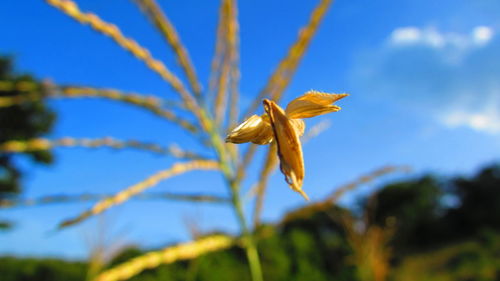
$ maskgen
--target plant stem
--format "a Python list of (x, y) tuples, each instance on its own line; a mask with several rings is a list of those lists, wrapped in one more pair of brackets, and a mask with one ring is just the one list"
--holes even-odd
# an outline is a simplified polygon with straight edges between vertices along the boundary
[(244, 215), (240, 197), (238, 192), (239, 188), (238, 183), (234, 181), (230, 183), (232, 194), (232, 201), (238, 220), (238, 222), (242, 231), (244, 241), (244, 245), (250, 269), (251, 275), (253, 281), (263, 281), (263, 278), (260, 260), (257, 249), (255, 241), (253, 235), (248, 228), (248, 226)]
[(250, 231), (246, 220), (244, 214), (240, 196), (239, 194), (240, 186), (240, 182), (236, 179), (237, 175), (230, 165), (227, 152), (223, 142), (214, 125), (212, 118), (207, 117), (206, 112), (201, 112), (201, 116), (206, 118), (204, 126), (210, 138), (210, 140), (219, 158), (220, 168), (227, 183), (230, 188), (232, 204), (236, 214), (239, 226), (242, 232), (243, 239), (243, 243), (246, 253), (250, 269), (252, 281), (263, 281), (262, 271), (259, 257), (255, 241), (253, 235)]

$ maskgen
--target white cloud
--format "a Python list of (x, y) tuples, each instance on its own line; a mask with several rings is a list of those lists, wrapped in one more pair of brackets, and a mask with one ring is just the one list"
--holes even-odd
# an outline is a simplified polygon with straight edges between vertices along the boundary
[(473, 34), (473, 38), (474, 42), (478, 45), (484, 45), (488, 43), (493, 37), (494, 33), (492, 29), (490, 27), (484, 26), (479, 26), (474, 29)]
[(446, 128), (466, 127), (481, 132), (500, 135), (500, 54), (500, 40), (491, 26), (476, 26), (469, 32), (443, 32), (432, 26), (427, 28), (411, 27), (396, 28), (389, 36), (385, 44), (361, 58), (353, 77), (356, 84), (362, 85), (360, 91), (368, 93), (377, 98), (387, 99), (416, 113), (431, 117)]
[(477, 113), (461, 111), (459, 110), (449, 112), (448, 114), (443, 114), (442, 119), (443, 124), (444, 124), (450, 128), (463, 127), (469, 127), (478, 131), (483, 131), (494, 134), (500, 133), (500, 116), (499, 112), (492, 111), (488, 111), (478, 112)]
[(417, 44), (421, 44), (439, 48), (444, 46), (446, 42), (442, 34), (441, 34), (432, 28), (422, 29), (415, 27), (401, 27), (403, 28), (398, 28), (393, 31), (390, 37), (390, 43), (403, 46)]
[(492, 28), (487, 26), (476, 26), (470, 34), (464, 34), (453, 32), (448, 32), (446, 33), (438, 31), (436, 28), (431, 26), (431, 27), (422, 28), (414, 27), (401, 27), (394, 30), (391, 34), (388, 41), (393, 46), (407, 47), (413, 45), (419, 45), (437, 48), (449, 47), (456, 48), (467, 48), (487, 45), (486, 44), (494, 37), (494, 32)]

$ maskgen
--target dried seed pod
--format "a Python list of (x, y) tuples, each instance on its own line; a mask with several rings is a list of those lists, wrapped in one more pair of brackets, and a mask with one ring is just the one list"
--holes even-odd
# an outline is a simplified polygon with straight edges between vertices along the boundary
[(253, 115), (250, 117), (241, 124), (234, 129), (228, 134), (226, 138), (226, 142), (237, 143), (241, 143), (250, 142), (261, 145), (270, 143), (273, 139), (273, 135), (268, 116), (263, 116)]
[(347, 94), (330, 94), (314, 91), (310, 91), (303, 95), (293, 100), (289, 103), (286, 109), (286, 113), (289, 118), (297, 119), (298, 118), (308, 118), (320, 115), (338, 111), (341, 109), (339, 106), (333, 105), (333, 103), (349, 95)]
[(296, 130), (297, 133), (299, 137), (303, 136), (305, 131), (305, 122), (303, 120), (299, 119), (290, 119), (290, 121)]
[(277, 104), (270, 100), (264, 99), (263, 104), (266, 112), (270, 119), (270, 122), (274, 133), (274, 137), (278, 147), (278, 155), (280, 159), (280, 170), (285, 175), (285, 179), (290, 186), (291, 189), (299, 193), (307, 200), (309, 200), (308, 196), (302, 191), (302, 183), (304, 176), (304, 165), (302, 152), (298, 129), (296, 127), (286, 115), (284, 111)]

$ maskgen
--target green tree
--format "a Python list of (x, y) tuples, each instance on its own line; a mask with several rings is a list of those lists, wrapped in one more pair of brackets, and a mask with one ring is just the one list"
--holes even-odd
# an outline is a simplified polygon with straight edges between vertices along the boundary
[(423, 247), (430, 247), (437, 239), (437, 234), (440, 228), (438, 222), (442, 216), (443, 210), (442, 200), (443, 191), (439, 181), (433, 177), (429, 176), (425, 176), (415, 180), (408, 180), (387, 185), (379, 191), (373, 199), (375, 203), (375, 207), (372, 211), (372, 218), (377, 225), (382, 226), (386, 225), (390, 221), (396, 222), (397, 233), (395, 234), (393, 242), (397, 249), (404, 250), (420, 249)]
[[(12, 140), (25, 140), (38, 137), (48, 133), (52, 127), (55, 119), (55, 115), (43, 102), (43, 100), (36, 100), (9, 106), (0, 106), (0, 144)], [(0, 57), (0, 98), (25, 95), (43, 95), (43, 85), (30, 75), (24, 74), (18, 74), (13, 71), (12, 60), (7, 57)], [(22, 173), (13, 160), (13, 155), (8, 153), (0, 152), (0, 200), (17, 195), (21, 192), (21, 183)], [(39, 163), (48, 164), (52, 162), (52, 154), (48, 151), (36, 151), (26, 153), (34, 162)], [(0, 225), (7, 226), (6, 222), (1, 222)]]
[(457, 235), (464, 237), (473, 236), (486, 229), (496, 230), (500, 230), (500, 165), (491, 165), (481, 170), (477, 175), (472, 178), (468, 178), (460, 177), (453, 180), (451, 184), (451, 192), (455, 195), (458, 200), (459, 204), (448, 212), (446, 219), (452, 222)]

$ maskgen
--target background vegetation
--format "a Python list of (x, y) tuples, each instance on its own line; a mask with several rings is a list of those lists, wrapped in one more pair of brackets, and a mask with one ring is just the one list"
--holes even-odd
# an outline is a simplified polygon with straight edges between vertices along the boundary
[[(378, 188), (377, 192), (360, 201), (359, 208), (347, 209), (334, 204), (319, 207), (310, 205), (289, 212), (279, 223), (262, 225), (256, 230), (265, 280), (430, 280), (500, 280), (500, 211), (500, 166), (492, 165), (484, 168), (471, 178), (459, 177), (447, 178), (434, 175), (425, 175), (420, 177), (387, 184)], [(244, 252), (238, 246), (227, 250), (211, 253), (190, 261), (180, 262), (146, 271), (130, 280), (221, 280), (222, 276), (224, 280), (251, 280), (246, 265)], [(85, 280), (89, 265), (83, 262), (70, 262), (61, 260), (3, 257), (0, 261), (0, 271), (4, 281), (25, 280)], [(391, 227), (384, 245), (380, 245), (382, 252), (359, 253), (360, 250), (370, 248), (370, 243), (381, 243), (369, 231), (378, 227), (386, 230)], [(109, 267), (145, 253), (142, 249), (130, 247), (124, 249), (113, 258)], [(355, 239), (346, 231), (345, 218), (359, 231), (359, 239)], [(379, 262), (388, 254), (387, 264), (366, 261), (371, 254)], [(385, 266), (388, 270), (387, 276), (376, 275)]]

